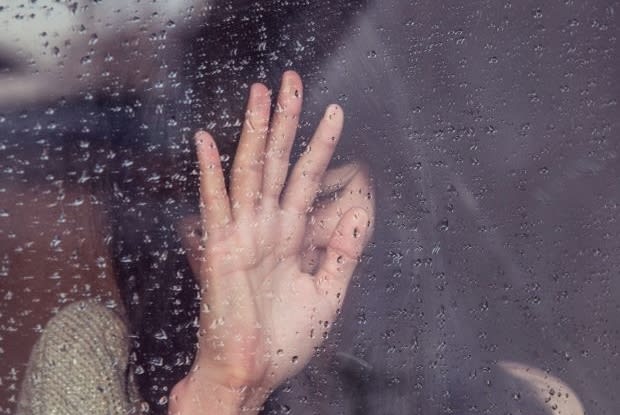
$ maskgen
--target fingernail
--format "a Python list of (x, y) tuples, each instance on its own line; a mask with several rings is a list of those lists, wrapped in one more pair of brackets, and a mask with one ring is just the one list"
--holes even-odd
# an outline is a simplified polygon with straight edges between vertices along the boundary
[(251, 85), (250, 90), (250, 94), (251, 96), (255, 96), (256, 95), (261, 84), (259, 83), (255, 83)]
[(207, 134), (203, 131), (198, 131), (195, 135), (195, 140), (197, 144), (203, 144), (204, 142), (205, 134)]
[(332, 121), (338, 118), (337, 117), (342, 111), (341, 107), (337, 104), (332, 104), (327, 107), (327, 108), (325, 112), (325, 117), (331, 121)]

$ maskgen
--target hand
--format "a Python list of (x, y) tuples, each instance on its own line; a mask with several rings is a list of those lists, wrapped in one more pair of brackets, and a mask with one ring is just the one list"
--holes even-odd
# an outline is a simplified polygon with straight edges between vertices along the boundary
[[(316, 199), (310, 213), (304, 237), (301, 268), (304, 273), (315, 274), (325, 254), (328, 243), (342, 216), (350, 209), (356, 207), (363, 207), (372, 219), (375, 211), (374, 198), (374, 191), (371, 185), (367, 167), (356, 162), (344, 165), (327, 171), (324, 176)], [(185, 215), (177, 228), (181, 230), (182, 240), (186, 251), (186, 255), (194, 275), (200, 275), (200, 270), (203, 257), (203, 248), (201, 244), (201, 220), (200, 215)], [(372, 233), (375, 225), (371, 222), (369, 237)]]
[[(358, 206), (352, 206), (342, 214), (330, 237), (325, 239), (325, 252), (312, 275), (303, 264), (304, 253), (308, 251), (309, 216), (324, 174), (340, 135), (343, 121), (342, 109), (334, 104), (328, 108), (304, 154), (294, 168), (285, 186), (290, 154), (301, 109), (302, 82), (295, 72), (287, 72), (283, 77), (275, 113), (269, 129), (270, 99), (268, 88), (258, 83), (252, 86), (240, 142), (233, 165), (229, 193), (226, 189), (218, 152), (212, 137), (203, 131), (196, 135), (197, 150), (201, 174), (201, 218), (203, 233), (201, 257), (193, 266), (203, 289), (198, 353), (191, 374), (174, 389), (171, 407), (190, 391), (193, 399), (201, 395), (213, 399), (196, 385), (207, 385), (221, 391), (237, 391), (234, 397), (225, 392), (221, 402), (258, 407), (273, 388), (303, 368), (323, 340), (341, 305), (351, 276), (371, 231), (370, 211), (373, 207), (369, 198)], [(323, 228), (334, 227), (334, 212), (323, 220)], [(348, 181), (359, 175), (359, 168)]]

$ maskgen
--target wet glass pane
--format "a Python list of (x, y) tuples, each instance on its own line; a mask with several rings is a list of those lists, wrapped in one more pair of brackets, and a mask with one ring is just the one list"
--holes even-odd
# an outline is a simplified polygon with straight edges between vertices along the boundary
[[(0, 414), (168, 412), (196, 398), (218, 414), (235, 407), (271, 414), (615, 414), (619, 411), (620, 282), (618, 128), (618, 1), (610, 1), (286, 1), (114, 0), (98, 1), (17, 0), (0, 3)], [(186, 379), (197, 379), (186, 390), (178, 386)], [(257, 104), (246, 111), (250, 91)], [(272, 110), (271, 129), (263, 117)]]

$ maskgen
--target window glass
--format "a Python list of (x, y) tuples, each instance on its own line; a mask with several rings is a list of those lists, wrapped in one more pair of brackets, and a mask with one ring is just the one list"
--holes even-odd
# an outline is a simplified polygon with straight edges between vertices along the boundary
[(295, 69), (304, 81), (303, 111), (291, 162), (302, 157), (326, 106), (337, 102), (344, 111), (344, 129), (330, 167), (361, 166), (373, 183), (374, 229), (332, 328), (301, 373), (281, 383), (265, 404), (263, 413), (328, 414), (616, 413), (619, 407), (620, 282), (618, 128), (618, 5), (616, 1), (338, 1), (274, 0), (255, 2), (236, 0), (88, 1), (18, 0), (0, 4), (0, 409), (0, 413), (15, 413), (31, 350), (52, 316), (71, 303), (89, 298), (122, 315), (130, 333), (128, 375), (151, 412), (166, 413), (172, 386), (187, 374), (195, 357), (201, 298), (183, 240), (185, 219), (199, 216), (199, 175), (193, 134), (206, 128), (215, 138), (227, 179), (232, 169), (251, 83), (262, 82), (276, 93), (283, 71)]

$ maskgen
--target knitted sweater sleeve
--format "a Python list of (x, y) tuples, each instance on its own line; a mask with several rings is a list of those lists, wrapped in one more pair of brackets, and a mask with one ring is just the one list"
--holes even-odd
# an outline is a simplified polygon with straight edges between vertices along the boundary
[(32, 352), (20, 394), (17, 415), (70, 415), (75, 414), (112, 415), (133, 413), (136, 405), (136, 395), (131, 384), (127, 384), (126, 375), (128, 360), (128, 333), (125, 325), (116, 313), (102, 305), (94, 302), (86, 301), (74, 303), (66, 307), (50, 320)]

